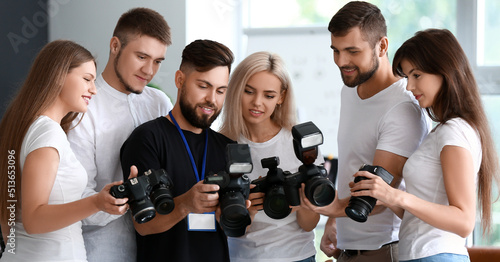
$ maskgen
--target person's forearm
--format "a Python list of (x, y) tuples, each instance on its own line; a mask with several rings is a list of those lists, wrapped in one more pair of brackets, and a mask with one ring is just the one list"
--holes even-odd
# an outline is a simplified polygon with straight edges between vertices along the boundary
[(411, 213), (423, 221), (437, 228), (451, 232), (465, 238), (471, 233), (474, 227), (475, 217), (474, 208), (469, 211), (458, 208), (460, 207), (449, 205), (443, 205), (430, 202), (421, 199), (411, 194), (401, 191), (400, 197), (397, 198), (395, 202), (406, 211)]
[(320, 215), (310, 210), (304, 208), (300, 208), (297, 212), (296, 217), (297, 215), (297, 222), (302, 229), (308, 232), (313, 230), (316, 226), (319, 221), (320, 217)]
[(23, 225), (26, 231), (30, 234), (37, 234), (51, 232), (71, 225), (85, 218), (94, 213), (98, 212), (99, 210), (95, 202), (98, 195), (93, 196), (89, 197), (65, 204), (51, 205), (40, 205), (29, 213), (23, 211), (22, 218)]

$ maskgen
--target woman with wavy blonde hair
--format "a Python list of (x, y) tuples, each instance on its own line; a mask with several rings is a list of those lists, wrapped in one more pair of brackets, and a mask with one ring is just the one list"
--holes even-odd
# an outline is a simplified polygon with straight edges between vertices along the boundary
[[(290, 172), (296, 172), (301, 163), (294, 154), (291, 129), (296, 123), (296, 112), (291, 81), (283, 60), (278, 55), (267, 52), (258, 52), (250, 55), (237, 66), (230, 79), (223, 111), (223, 122), (220, 132), (228, 137), (241, 143), (249, 145), (254, 167), (249, 176), (252, 180), (266, 176), (267, 170), (260, 165), (261, 159), (275, 156), (279, 157), (281, 162), (279, 167)], [(298, 207), (294, 207), (291, 214), (281, 219), (274, 219), (267, 216), (262, 210), (265, 193), (250, 193), (249, 199), (253, 202), (249, 209), (252, 219), (252, 223), (244, 236), (236, 238), (229, 237), (228, 242), (231, 261), (314, 261), (315, 251), (313, 230), (319, 220), (319, 215), (309, 210)], [(320, 164), (323, 160), (319, 157), (316, 162)]]

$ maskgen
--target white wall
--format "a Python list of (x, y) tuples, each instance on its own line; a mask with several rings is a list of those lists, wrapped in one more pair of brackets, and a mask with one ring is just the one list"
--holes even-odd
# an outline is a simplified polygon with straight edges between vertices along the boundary
[(186, 3), (186, 44), (198, 39), (210, 39), (222, 43), (231, 49), (235, 56), (235, 62), (234, 66), (245, 57), (241, 49), (243, 36), (241, 27), (240, 10), (241, 1), (237, 0), (187, 0)]
[(60, 39), (69, 39), (75, 41), (88, 49), (97, 57), (98, 67), (98, 73), (102, 72), (108, 60), (109, 48), (109, 43), (116, 23), (121, 15), (128, 10), (135, 7), (147, 7), (153, 9), (162, 14), (171, 28), (172, 36), (172, 45), (167, 49), (166, 58), (152, 82), (160, 86), (174, 102), (176, 99), (177, 90), (174, 84), (174, 73), (178, 69), (181, 59), (181, 54), (183, 49), (186, 44), (186, 2), (175, 0), (144, 0), (140, 1), (128, 0), (87, 0), (83, 1), (73, 0), (49, 0), (50, 19), (49, 28), (49, 41)]
[(340, 109), (340, 93), (343, 83), (341, 79), (340, 72), (333, 60), (333, 53), (330, 47), (330, 33), (325, 27), (318, 28), (259, 29), (247, 30), (248, 45), (245, 51), (245, 56), (261, 50), (276, 53), (282, 57), (292, 78), (293, 87), (298, 113), (299, 123), (311, 121), (323, 132), (324, 142), (320, 147), (321, 153), (325, 156), (331, 155), (338, 158), (338, 147), (337, 138)]

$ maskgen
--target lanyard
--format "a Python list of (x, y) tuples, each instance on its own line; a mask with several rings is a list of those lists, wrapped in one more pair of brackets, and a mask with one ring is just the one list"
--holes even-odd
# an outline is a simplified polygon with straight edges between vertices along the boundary
[(201, 180), (198, 171), (198, 170), (191, 151), (183, 132), (170, 111), (169, 115), (172, 121), (175, 125), (177, 129), (183, 140), (186, 149), (190, 158), (191, 162), (197, 181), (203, 180), (205, 175), (206, 159), (207, 152), (208, 136), (208, 131), (205, 130), (205, 143), (203, 159), (202, 165), (202, 169)]

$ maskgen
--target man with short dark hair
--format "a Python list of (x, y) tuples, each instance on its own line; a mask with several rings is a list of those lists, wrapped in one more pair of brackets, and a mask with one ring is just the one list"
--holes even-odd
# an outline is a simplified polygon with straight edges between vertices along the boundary
[[(218, 194), (208, 194), (219, 190), (219, 185), (203, 184), (203, 178), (211, 171), (215, 173), (224, 170), (226, 165), (225, 152), (227, 144), (235, 142), (209, 128), (221, 111), (226, 93), (233, 56), (232, 52), (225, 45), (209, 40), (196, 40), (184, 48), (180, 68), (175, 75), (175, 84), (178, 89), (177, 100), (170, 114), (145, 123), (134, 130), (121, 149), (122, 167), (127, 173), (131, 165), (136, 165), (140, 175), (150, 169), (165, 169), (173, 182), (173, 194), (175, 206), (172, 212), (166, 215), (157, 214), (151, 221), (141, 224), (134, 222), (136, 230), (141, 236), (137, 235), (138, 261), (229, 261), (229, 257), (226, 236), (216, 221), (214, 212), (218, 204)], [(200, 215), (213, 221), (211, 228), (200, 229), (192, 219), (187, 218)]]
[(341, 8), (331, 19), (328, 29), (331, 33), (331, 45), (335, 63), (339, 67), (344, 84), (341, 94), (341, 106), (338, 139), (338, 165), (337, 196), (332, 205), (319, 208), (306, 203), (313, 210), (329, 217), (321, 243), (321, 250), (329, 256), (339, 256), (337, 261), (398, 261), (397, 249), (398, 233), (401, 220), (389, 209), (381, 206), (374, 209), (366, 222), (360, 223), (346, 216), (345, 210), (351, 197), (349, 183), (353, 181), (353, 176), (363, 164), (382, 166), (394, 176), (391, 186), (398, 187), (402, 180), (402, 169), (407, 159), (415, 150), (429, 131), (429, 121), (410, 92), (406, 91), (406, 80), (395, 77), (387, 55), (388, 45), (386, 22), (381, 12), (375, 5), (366, 2), (352, 1)]
[[(110, 50), (108, 62), (103, 72), (96, 80), (96, 87), (99, 94), (91, 100), (88, 109), (81, 122), (74, 129), (69, 132), (68, 137), (75, 155), (85, 168), (88, 176), (88, 182), (83, 197), (95, 194), (110, 182), (122, 180), (123, 175), (120, 165), (119, 150), (125, 140), (136, 127), (145, 122), (167, 113), (172, 107), (170, 100), (162, 91), (146, 86), (158, 71), (161, 63), (165, 58), (167, 48), (171, 43), (170, 28), (162, 15), (155, 11), (147, 8), (134, 8), (123, 14), (118, 21), (110, 42)], [(136, 261), (136, 255), (135, 232), (130, 215), (118, 216), (100, 212), (83, 220), (82, 229), (89, 262), (112, 261), (121, 262)]]

